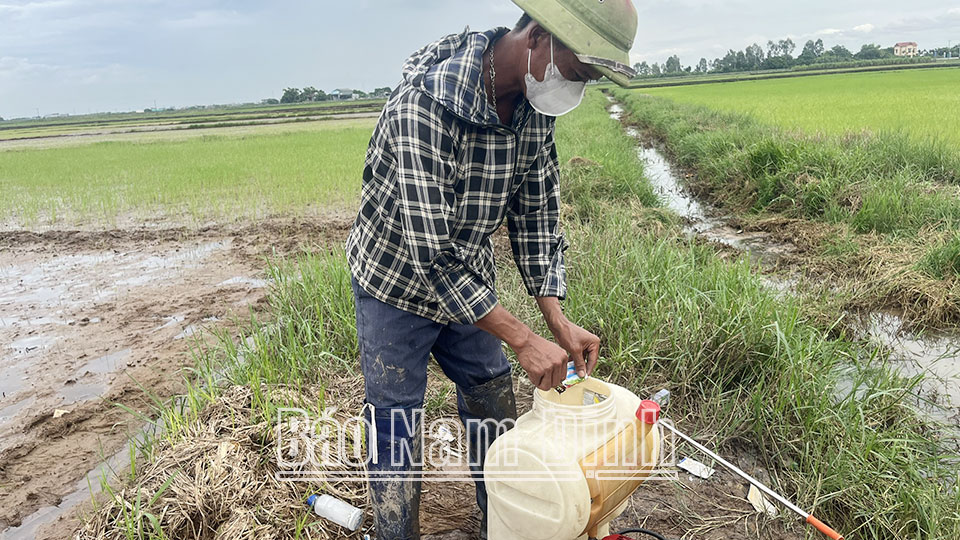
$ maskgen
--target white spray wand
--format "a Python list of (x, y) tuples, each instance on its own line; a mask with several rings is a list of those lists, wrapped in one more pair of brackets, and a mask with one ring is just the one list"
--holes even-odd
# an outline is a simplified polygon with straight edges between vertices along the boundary
[[(764, 493), (778, 501), (789, 509), (802, 517), (808, 523), (825, 535), (833, 540), (843, 540), (844, 537), (812, 515), (797, 506), (750, 475), (678, 430), (668, 423), (660, 422), (661, 426), (678, 436), (696, 449), (720, 463), (729, 470), (755, 486)], [(656, 393), (651, 399), (662, 406), (667, 404), (671, 393), (665, 389)]]

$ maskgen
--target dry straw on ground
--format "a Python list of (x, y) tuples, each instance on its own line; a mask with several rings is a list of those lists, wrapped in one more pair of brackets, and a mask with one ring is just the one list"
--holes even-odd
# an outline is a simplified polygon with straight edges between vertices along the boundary
[[(253, 391), (242, 386), (225, 390), (220, 398), (203, 409), (174, 445), (165, 440), (155, 448), (155, 458), (139, 472), (135, 485), (126, 485), (101, 505), (74, 540), (117, 540), (127, 538), (132, 531), (135, 537), (148, 537), (159, 528), (165, 537), (180, 538), (244, 540), (295, 538), (297, 523), (302, 521), (307, 511), (303, 500), (312, 492), (328, 493), (362, 508), (366, 506), (366, 488), (362, 483), (314, 484), (281, 482), (276, 479), (278, 427), (271, 420), (251, 425)], [(303, 538), (322, 539), (361, 537), (320, 518), (311, 518), (299, 536)], [(320, 403), (322, 388), (272, 389), (272, 397), (281, 403)], [(338, 401), (340, 408), (335, 417), (345, 417), (355, 409), (348, 399)], [(328, 388), (356, 388), (352, 383), (332, 385)]]

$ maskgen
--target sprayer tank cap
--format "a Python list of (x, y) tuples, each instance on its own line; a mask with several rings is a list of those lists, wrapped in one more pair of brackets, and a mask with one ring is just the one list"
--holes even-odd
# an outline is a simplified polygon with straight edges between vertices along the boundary
[(657, 402), (650, 400), (643, 400), (640, 405), (636, 413), (637, 418), (641, 420), (644, 424), (652, 425), (658, 422), (661, 410), (660, 406)]

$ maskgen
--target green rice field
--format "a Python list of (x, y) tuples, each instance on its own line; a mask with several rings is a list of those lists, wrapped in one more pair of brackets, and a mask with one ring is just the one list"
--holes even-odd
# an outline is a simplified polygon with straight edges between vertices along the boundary
[[(269, 134), (236, 135), (219, 131), (185, 138), (175, 132), (128, 135), (122, 140), (62, 147), (21, 149), (0, 152), (0, 185), (5, 196), (0, 201), (0, 221), (26, 226), (63, 222), (113, 224), (122, 220), (169, 219), (193, 221), (212, 219), (233, 220), (314, 209), (323, 210), (358, 197), (364, 153), (375, 119), (307, 123), (295, 128), (277, 126), (257, 127)], [(143, 141), (158, 134), (164, 138)]]
[(748, 113), (763, 121), (790, 128), (798, 128), (810, 133), (842, 134), (846, 132), (867, 130), (872, 132), (905, 131), (916, 139), (937, 138), (957, 145), (960, 153), (960, 69), (924, 69), (816, 76), (810, 77), (647, 89), (642, 92), (680, 102), (702, 105), (721, 110)]

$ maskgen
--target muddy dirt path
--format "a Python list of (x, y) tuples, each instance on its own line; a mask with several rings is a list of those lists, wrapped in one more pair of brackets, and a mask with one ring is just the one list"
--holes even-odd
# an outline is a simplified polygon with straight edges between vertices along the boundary
[[(229, 328), (234, 317), (243, 317), (263, 302), (269, 285), (264, 276), (265, 260), (276, 248), (278, 254), (292, 253), (300, 246), (333, 245), (345, 238), (350, 220), (339, 218), (306, 222), (279, 220), (239, 228), (209, 227), (199, 230), (184, 229), (94, 231), (0, 232), (0, 501), (0, 531), (25, 524), (37, 527), (66, 509), (58, 507), (90, 470), (125, 446), (129, 436), (136, 433), (141, 423), (117, 403), (150, 415), (150, 400), (144, 389), (163, 399), (182, 389), (182, 369), (193, 362), (189, 351), (208, 324)], [(0, 534), (3, 538), (34, 537), (36, 530), (8, 530)]]
[[(850, 313), (848, 325), (857, 339), (879, 346), (890, 352), (894, 367), (906, 378), (923, 374), (925, 379), (916, 398), (916, 406), (937, 420), (960, 427), (960, 335), (934, 331), (916, 333), (910, 330), (901, 315), (892, 311), (877, 311), (864, 313)], [(737, 216), (726, 214), (690, 193), (684, 186), (684, 173), (672, 165), (653, 140), (645, 140), (641, 132), (624, 120), (624, 108), (609, 96), (611, 118), (623, 122), (626, 134), (638, 140), (638, 156), (644, 164), (644, 174), (650, 180), (665, 206), (687, 220), (686, 230), (688, 234), (746, 253), (768, 269), (783, 267), (795, 274), (802, 273), (802, 268), (794, 268), (792, 256), (798, 252), (797, 246), (789, 240), (789, 234), (780, 234), (769, 227), (760, 227), (755, 230), (743, 230)], [(780, 292), (791, 292), (796, 284), (792, 278), (785, 278), (780, 275), (770, 275), (765, 278), (770, 287)]]

